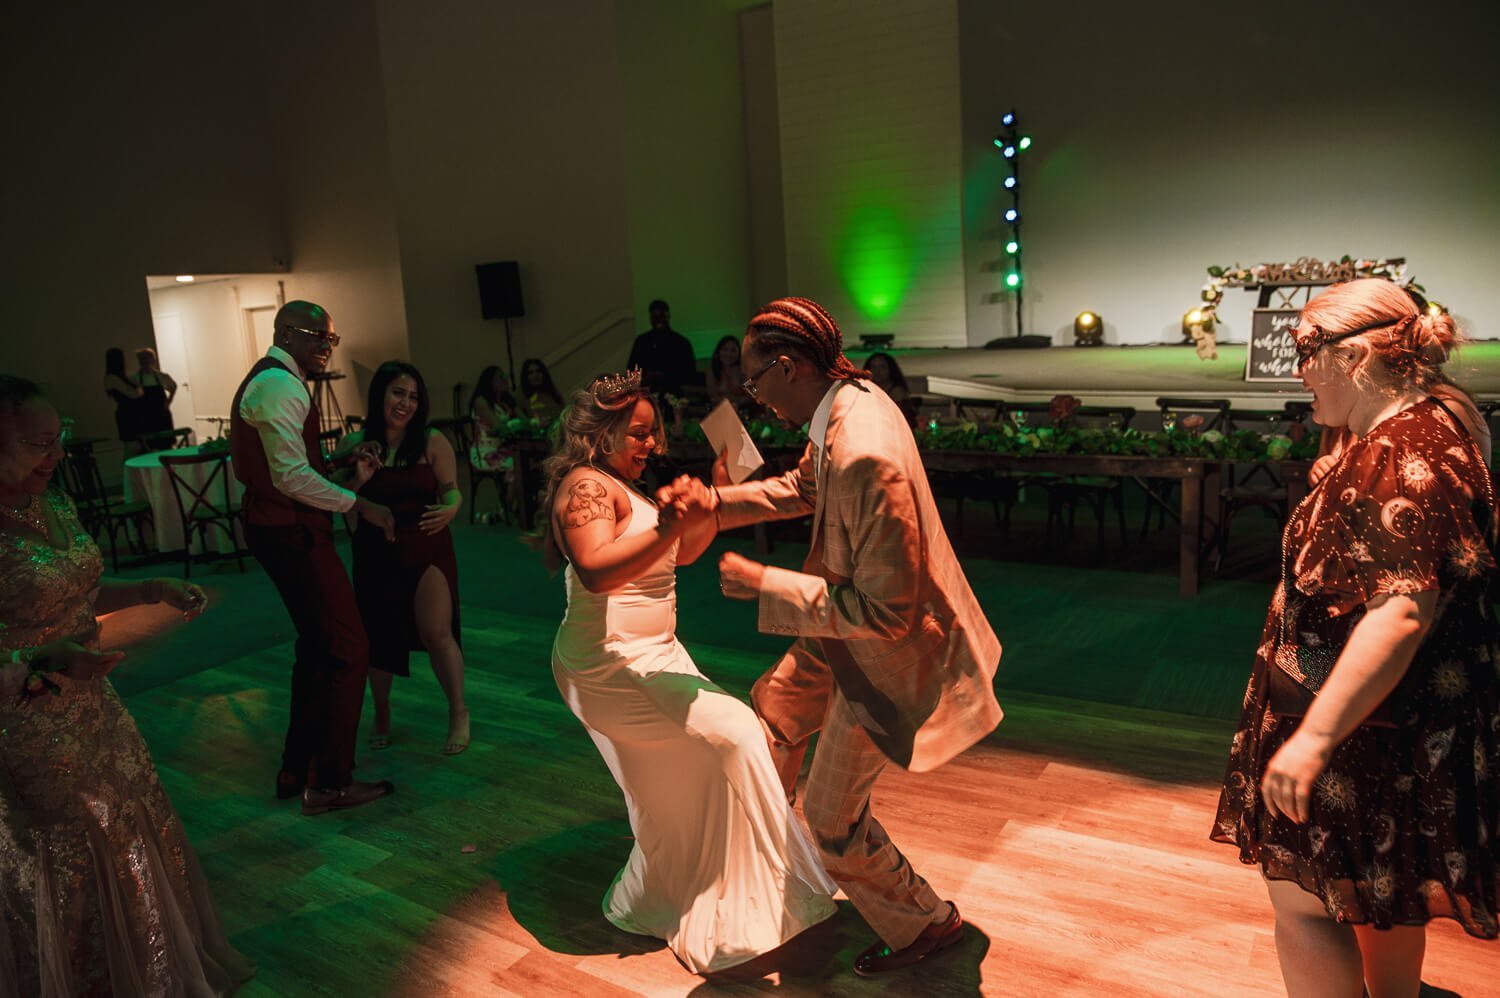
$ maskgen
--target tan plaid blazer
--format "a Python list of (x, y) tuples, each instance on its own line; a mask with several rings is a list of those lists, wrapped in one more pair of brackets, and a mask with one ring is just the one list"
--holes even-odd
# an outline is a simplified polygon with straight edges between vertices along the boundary
[(802, 573), (768, 567), (759, 604), (759, 630), (817, 640), (838, 684), (863, 729), (890, 760), (917, 773), (938, 767), (994, 729), (1003, 716), (991, 686), (1002, 648), (970, 588), (941, 523), (915, 441), (901, 412), (885, 393), (859, 381), (835, 394), (819, 474), (811, 442), (797, 467), (779, 477), (721, 488), (720, 524), (723, 530), (760, 521), (814, 515), (810, 550)]

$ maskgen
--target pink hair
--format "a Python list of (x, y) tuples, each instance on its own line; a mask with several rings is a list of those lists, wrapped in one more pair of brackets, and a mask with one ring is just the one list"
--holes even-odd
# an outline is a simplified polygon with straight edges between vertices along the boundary
[[(1412, 293), (1386, 279), (1367, 278), (1334, 285), (1314, 297), (1302, 310), (1296, 335), (1299, 342), (1318, 336), (1351, 360), (1350, 375), (1358, 381), (1369, 379), (1389, 387), (1427, 389), (1447, 381), (1441, 368), (1461, 338), (1450, 316), (1442, 312), (1434, 313), (1423, 307)], [(1379, 360), (1379, 369), (1387, 377), (1372, 377), (1371, 360)], [(1346, 333), (1357, 333), (1338, 343), (1331, 342)]]

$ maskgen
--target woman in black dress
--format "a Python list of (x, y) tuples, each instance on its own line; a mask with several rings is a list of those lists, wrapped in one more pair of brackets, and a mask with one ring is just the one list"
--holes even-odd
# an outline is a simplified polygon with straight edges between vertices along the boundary
[(1495, 492), (1485, 461), (1460, 416), (1434, 391), (1444, 384), (1441, 366), (1457, 337), (1452, 321), (1388, 281), (1369, 279), (1333, 286), (1305, 306), (1296, 335), (1302, 381), (1314, 396), (1314, 417), (1325, 427), (1348, 427), (1352, 437), (1291, 516), (1284, 533), (1282, 578), (1274, 593), (1231, 753), (1212, 838), (1238, 846), (1241, 862), (1260, 865), (1274, 909), (1277, 950), (1288, 995), (1417, 995), (1428, 920), (1446, 916), (1476, 938), (1496, 939), (1500, 847), (1500, 638), (1488, 593), (1495, 576)]
[(389, 361), (378, 367), (370, 386), (365, 427), (342, 438), (335, 456), (336, 463), (370, 451), (380, 466), (359, 490), (364, 497), (390, 507), (396, 518), (396, 539), (390, 543), (378, 532), (358, 527), (353, 536), (353, 583), (370, 644), (369, 684), (376, 709), (371, 748), (386, 749), (391, 741), (391, 691), (394, 675), (409, 676), (409, 651), (425, 650), (449, 704), (449, 723), (443, 753), (460, 754), (469, 744), (469, 718), (463, 695), (463, 662), (455, 553), (449, 525), (461, 506), (453, 447), (439, 431), (428, 428), (429, 396), (419, 371), (407, 362)]
[(171, 376), (160, 370), (157, 355), (152, 348), (140, 348), (135, 355), (138, 367), (136, 383), (141, 393), (139, 403), (140, 435), (144, 441), (150, 441), (152, 437), (171, 433), (174, 428), (174, 421), (170, 406), (177, 390), (177, 385)]
[(116, 347), (106, 349), (103, 388), (115, 405), (115, 422), (119, 439), (126, 444), (134, 443), (140, 438), (140, 402), (142, 395), (141, 388), (126, 375), (124, 350)]

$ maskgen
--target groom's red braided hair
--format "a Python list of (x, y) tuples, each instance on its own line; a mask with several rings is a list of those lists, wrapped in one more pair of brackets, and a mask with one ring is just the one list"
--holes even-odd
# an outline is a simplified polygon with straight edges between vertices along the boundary
[(749, 322), (747, 331), (751, 347), (758, 353), (772, 355), (789, 350), (805, 357), (823, 373), (835, 379), (867, 378), (869, 373), (858, 368), (844, 356), (842, 334), (835, 320), (823, 307), (810, 299), (798, 297), (787, 297), (775, 300), (763, 306)]

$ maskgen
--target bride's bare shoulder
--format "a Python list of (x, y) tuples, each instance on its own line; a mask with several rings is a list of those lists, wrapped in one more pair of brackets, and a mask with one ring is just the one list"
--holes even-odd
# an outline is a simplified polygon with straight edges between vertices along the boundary
[(582, 465), (568, 472), (560, 482), (557, 490), (554, 511), (564, 528), (579, 527), (595, 520), (617, 520), (621, 506), (629, 504), (623, 488), (609, 475), (590, 466)]

